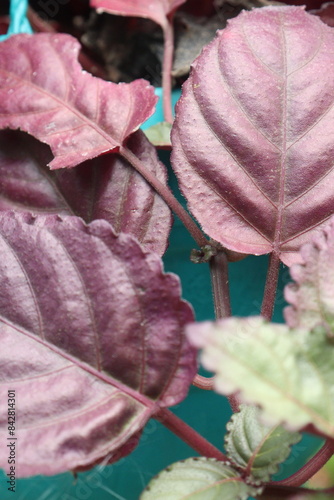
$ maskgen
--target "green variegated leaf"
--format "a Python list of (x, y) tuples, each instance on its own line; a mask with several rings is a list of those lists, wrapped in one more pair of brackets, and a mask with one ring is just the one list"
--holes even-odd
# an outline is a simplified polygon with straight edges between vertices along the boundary
[(215, 389), (219, 392), (228, 395), (239, 391), (242, 401), (259, 404), (262, 408), (265, 421), (272, 426), (285, 421), (291, 430), (301, 429), (308, 424), (312, 424), (323, 434), (334, 438), (334, 346), (322, 327), (310, 332), (304, 329), (292, 330), (284, 325), (270, 324), (260, 317), (231, 318), (215, 322), (208, 322), (188, 325), (188, 337), (196, 347), (203, 348), (202, 361), (204, 367), (217, 373), (215, 380)]
[(257, 494), (261, 491), (245, 483), (238, 474), (231, 466), (210, 458), (201, 457), (199, 458), (191, 458), (184, 461), (177, 462), (162, 471), (157, 477), (153, 478), (142, 494), (139, 500), (216, 500), (220, 499), (229, 500), (246, 500), (248, 496)]
[(278, 472), (278, 465), (288, 457), (291, 451), (290, 447), (301, 439), (301, 434), (294, 432), (290, 432), (280, 425), (268, 426), (262, 423), (260, 419), (260, 412), (257, 407), (251, 406), (241, 405), (241, 411), (233, 415), (230, 422), (227, 425), (228, 432), (225, 438), (225, 449), (232, 462), (246, 471), (246, 474), (256, 481), (261, 481), (266, 482), (270, 480), (270, 475)]

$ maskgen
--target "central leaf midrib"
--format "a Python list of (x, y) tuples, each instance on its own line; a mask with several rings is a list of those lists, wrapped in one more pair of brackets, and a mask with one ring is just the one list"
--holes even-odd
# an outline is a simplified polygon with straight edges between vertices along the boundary
[(287, 70), (287, 56), (286, 43), (284, 31), (284, 22), (283, 13), (280, 16), (280, 23), (282, 44), (283, 66), (283, 73), (282, 77), (283, 87), (283, 93), (282, 122), (282, 136), (281, 159), (281, 163), (279, 185), (279, 198), (277, 210), (277, 215), (273, 245), (273, 252), (278, 255), (280, 254), (281, 239), (281, 235), (284, 211), (286, 173), (287, 136), (287, 77), (288, 79)]

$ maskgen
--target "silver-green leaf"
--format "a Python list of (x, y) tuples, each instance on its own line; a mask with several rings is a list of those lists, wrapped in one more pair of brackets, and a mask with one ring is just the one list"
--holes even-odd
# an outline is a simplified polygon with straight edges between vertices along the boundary
[(260, 419), (260, 412), (258, 408), (254, 406), (241, 405), (240, 412), (234, 414), (227, 426), (228, 433), (225, 438), (225, 449), (232, 462), (242, 468), (252, 480), (257, 481), (266, 482), (270, 480), (270, 475), (278, 472), (278, 465), (284, 461), (289, 455), (291, 450), (291, 446), (301, 440), (301, 434), (294, 432), (290, 432), (280, 425), (268, 426), (262, 423)]
[(188, 326), (188, 338), (197, 348), (204, 348), (202, 354), (202, 364), (209, 370), (216, 372), (215, 389), (222, 394), (229, 395), (239, 391), (242, 401), (258, 404), (262, 407), (262, 415), (267, 424), (273, 425), (286, 422), (290, 430), (298, 430), (309, 424), (313, 424), (321, 433), (334, 438), (334, 346), (322, 327), (310, 332), (305, 329), (293, 330), (284, 325), (267, 323), (262, 317), (251, 317), (249, 318), (230, 318), (213, 323), (209, 322), (193, 324)]
[(185, 499), (190, 500), (247, 500), (248, 496), (257, 494), (261, 491), (245, 483), (238, 474), (231, 466), (210, 458), (201, 457), (199, 458), (191, 458), (184, 461), (177, 462), (162, 471), (157, 477), (153, 478), (142, 494), (139, 500), (181, 500)]

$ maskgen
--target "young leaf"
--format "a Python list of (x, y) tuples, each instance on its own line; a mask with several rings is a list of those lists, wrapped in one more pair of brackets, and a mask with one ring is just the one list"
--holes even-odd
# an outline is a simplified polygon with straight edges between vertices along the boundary
[[(82, 220), (73, 216), (37, 216), (0, 212), (0, 278), (2, 284), (0, 298), (0, 380), (0, 397), (7, 401), (7, 390), (14, 390), (19, 403), (17, 409), (19, 423), (16, 433), (20, 448), (16, 470), (18, 475), (52, 474), (89, 465), (105, 457), (107, 461), (132, 449), (138, 438), (138, 433), (157, 408), (176, 404), (184, 398), (197, 369), (196, 353), (184, 336), (184, 325), (194, 318), (189, 305), (181, 300), (179, 281), (174, 275), (162, 273), (161, 259), (154, 254), (145, 253), (135, 239), (123, 233), (116, 237), (107, 221), (97, 220), (86, 226)], [(4, 442), (8, 436), (7, 409), (3, 404), (0, 408), (0, 438)], [(0, 467), (6, 467), (8, 454), (5, 447), (0, 447)]]
[(234, 414), (227, 426), (228, 433), (225, 438), (225, 449), (232, 462), (242, 468), (245, 474), (249, 475), (253, 481), (257, 481), (266, 482), (270, 480), (270, 475), (278, 472), (278, 465), (284, 461), (289, 455), (291, 450), (290, 447), (301, 439), (300, 433), (289, 432), (281, 426), (266, 426), (261, 422), (259, 409), (253, 406), (241, 405), (240, 412)]
[(291, 267), (290, 273), (295, 282), (294, 284), (290, 284), (285, 287), (285, 298), (292, 305), (284, 309), (284, 314), (288, 325), (292, 327), (303, 327), (311, 329), (319, 325), (323, 325), (331, 336), (334, 336), (334, 219), (332, 218), (330, 224), (320, 233), (315, 237), (313, 242), (305, 245), (301, 248), (300, 253), (303, 261), (301, 265), (297, 264)]
[(275, 252), (288, 266), (297, 259), (297, 250), (328, 218), (334, 211), (333, 181), (334, 125), (334, 52), (328, 48), (334, 45), (334, 30), (299, 7), (267, 7), (243, 13), (231, 21), (226, 29), (219, 32), (215, 40), (206, 47), (194, 63), (190, 77), (184, 86), (182, 96), (177, 106), (176, 118), (172, 133), (172, 163), (191, 210), (207, 234), (228, 248), (239, 252), (259, 254)]
[(0, 44), (0, 128), (22, 129), (50, 146), (55, 157), (49, 166), (53, 169), (74, 166), (84, 161), (109, 151), (117, 152), (128, 136), (139, 128), (142, 123), (153, 113), (156, 101), (153, 88), (144, 80), (137, 80), (129, 84), (116, 84), (96, 78), (83, 71), (77, 60), (80, 44), (73, 37), (63, 34), (41, 34), (31, 35), (15, 35)]
[[(49, 148), (27, 135), (16, 131), (0, 131), (0, 210), (8, 210), (40, 212), (76, 215), (81, 217), (87, 222), (101, 218), (109, 221), (117, 232), (125, 232), (136, 236), (146, 249), (162, 255), (166, 249), (171, 223), (171, 212), (163, 200), (133, 168), (122, 158), (116, 154), (105, 155), (86, 161), (76, 168), (51, 171), (46, 166), (52, 158)], [(127, 141), (127, 147), (153, 171), (159, 180), (166, 183), (166, 169), (158, 159), (155, 148), (146, 140), (142, 131), (136, 131)]]
[(320, 329), (316, 333), (305, 330), (291, 330), (285, 325), (267, 323), (262, 317), (252, 317), (248, 318), (232, 318), (219, 321), (215, 323), (208, 322), (190, 325), (188, 329), (188, 337), (195, 347), (203, 348), (202, 361), (205, 368), (216, 372), (215, 389), (222, 394), (229, 395), (239, 390), (242, 401), (258, 404), (263, 408), (263, 416), (267, 425), (275, 425), (285, 421), (291, 430), (301, 429), (308, 424), (312, 424), (322, 433), (334, 438), (334, 346), (327, 337), (325, 331)]
[(139, 500), (180, 500), (184, 499), (195, 500), (213, 500), (219, 498), (226, 500), (247, 500), (248, 496), (258, 493), (260, 490), (252, 487), (243, 482), (238, 473), (231, 466), (210, 458), (201, 457), (199, 458), (191, 458), (180, 462), (176, 462), (160, 473), (157, 477), (153, 478), (142, 494)]
[(181, 5), (187, 1), (185, 0), (90, 0), (91, 7), (96, 8), (100, 12), (105, 12), (117, 15), (128, 16), (132, 16), (148, 18), (165, 28), (167, 22), (166, 19), (168, 15), (174, 11)]

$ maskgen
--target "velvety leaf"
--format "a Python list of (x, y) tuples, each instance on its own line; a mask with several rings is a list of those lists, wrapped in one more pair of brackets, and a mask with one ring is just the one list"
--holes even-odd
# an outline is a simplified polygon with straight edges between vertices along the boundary
[(80, 47), (78, 41), (69, 35), (40, 33), (33, 35), (14, 35), (0, 45), (0, 128), (20, 129), (34, 136), (51, 147), (55, 159), (49, 164), (52, 169), (74, 166), (84, 161), (109, 151), (116, 152), (128, 136), (136, 130), (153, 112), (157, 98), (154, 94), (154, 89), (144, 80), (137, 80), (129, 84), (106, 82), (83, 71), (77, 60)]
[(297, 249), (334, 213), (334, 171), (332, 167), (334, 150), (334, 50), (334, 31), (319, 20), (298, 7), (266, 7), (241, 14), (229, 22), (228, 27), (218, 33), (214, 41), (206, 47), (194, 63), (190, 77), (183, 87), (182, 96), (177, 106), (175, 123), (172, 132), (172, 163), (191, 210), (207, 234), (228, 248), (239, 252), (259, 254), (276, 252), (288, 266), (298, 259)]
[(159, 24), (164, 28), (166, 25), (166, 19), (168, 15), (174, 11), (181, 5), (187, 1), (185, 0), (90, 0), (91, 7), (96, 8), (100, 12), (105, 12), (117, 15), (128, 16), (132, 16), (148, 18)]
[(301, 434), (288, 431), (281, 426), (268, 426), (262, 423), (260, 419), (260, 412), (257, 407), (251, 406), (241, 405), (240, 412), (233, 414), (231, 420), (227, 425), (228, 434), (225, 437), (225, 449), (230, 460), (235, 464), (244, 469), (244, 474), (247, 474), (254, 481), (269, 482), (270, 476), (278, 471), (278, 465), (284, 461), (289, 455), (291, 450), (290, 447), (301, 439)]
[(291, 330), (285, 325), (266, 323), (262, 317), (252, 317), (248, 318), (232, 318), (219, 321), (215, 323), (208, 322), (190, 325), (188, 329), (188, 338), (198, 348), (204, 348), (201, 359), (204, 367), (216, 372), (215, 385), (217, 392), (227, 395), (240, 391), (242, 401), (261, 405), (264, 422), (271, 426), (285, 421), (290, 430), (300, 429), (311, 423), (323, 434), (334, 437), (334, 345), (327, 337), (324, 329), (313, 332), (306, 330)]
[[(170, 210), (162, 199), (132, 167), (121, 157), (116, 154), (105, 155), (89, 160), (74, 168), (51, 171), (46, 166), (52, 158), (49, 148), (27, 135), (17, 131), (0, 131), (0, 210), (10, 210), (55, 213), (81, 216), (87, 222), (101, 218), (110, 222), (116, 231), (129, 233), (137, 237), (146, 249), (162, 255), (165, 251), (172, 220)], [(155, 148), (146, 140), (142, 131), (136, 131), (127, 141), (127, 146), (163, 183), (167, 183), (166, 168), (158, 160)]]
[(284, 309), (284, 313), (287, 324), (292, 327), (303, 327), (311, 329), (319, 325), (323, 325), (332, 337), (334, 334), (334, 219), (331, 219), (330, 224), (316, 237), (312, 243), (306, 244), (302, 247), (300, 252), (302, 259), (302, 264), (296, 264), (291, 267), (290, 273), (295, 282), (286, 286), (284, 291), (286, 300), (292, 305)]
[(184, 461), (177, 462), (168, 467), (152, 480), (142, 494), (139, 500), (180, 500), (184, 499), (195, 500), (214, 500), (220, 498), (227, 500), (247, 500), (248, 496), (254, 494), (256, 490), (242, 481), (238, 473), (230, 466), (214, 459), (201, 457), (199, 458), (191, 458)]
[[(37, 216), (0, 212), (0, 278), (2, 284), (0, 298), (0, 381), (0, 396), (5, 402), (8, 390), (16, 390), (18, 427), (16, 431), (19, 447), (17, 475), (51, 474), (92, 464), (100, 459), (112, 460), (119, 450), (124, 454), (130, 438), (135, 437), (158, 407), (174, 405), (183, 399), (196, 372), (196, 353), (184, 336), (184, 325), (194, 318), (189, 305), (181, 300), (179, 281), (176, 276), (162, 273), (161, 260), (155, 254), (145, 253), (135, 239), (123, 233), (116, 237), (107, 221), (99, 220), (87, 225), (79, 218), (72, 216)], [(7, 408), (3, 404), (0, 408), (0, 439), (5, 442), (7, 435)], [(6, 447), (0, 449), (0, 467), (7, 467)]]

